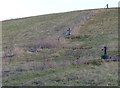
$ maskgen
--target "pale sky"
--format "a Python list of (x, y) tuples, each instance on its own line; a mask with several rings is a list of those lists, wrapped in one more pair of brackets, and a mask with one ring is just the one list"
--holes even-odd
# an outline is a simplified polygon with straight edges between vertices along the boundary
[(91, 9), (100, 8), (104, 8), (106, 4), (109, 4), (109, 7), (118, 7), (118, 3), (120, 0), (0, 0), (0, 21), (8, 19), (18, 18), (25, 17), (40, 15), (54, 13), (65, 12), (77, 10)]

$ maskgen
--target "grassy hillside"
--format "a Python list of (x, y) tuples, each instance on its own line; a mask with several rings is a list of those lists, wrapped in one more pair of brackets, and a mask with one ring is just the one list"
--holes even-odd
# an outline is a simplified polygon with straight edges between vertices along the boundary
[(71, 27), (74, 26), (75, 23), (79, 23), (78, 22), (83, 15), (92, 12), (90, 11), (76, 11), (74, 12), (63, 13), (57, 14), (53, 14), (40, 16), (28, 18), (19, 19), (8, 21), (3, 22), (3, 37), (4, 39), (2, 40), (5, 40), (4, 43), (9, 43), (6, 41), (10, 40), (8, 41), (13, 41), (13, 39), (16, 44), (21, 44), (21, 43), (23, 44), (30, 43), (30, 41), (34, 42), (38, 41), (43, 38), (50, 36), (52, 36), (54, 34), (55, 37), (59, 36), (66, 28), (67, 30), (67, 27)]
[[(76, 11), (64, 13), (54, 14), (45, 15), (18, 19), (6, 21), (3, 21), (3, 55), (8, 55), (14, 53), (18, 55), (10, 58), (3, 58), (3, 71), (9, 70), (11, 72), (3, 72), (3, 81), (3, 85), (28, 85), (32, 86), (41, 85), (63, 86), (68, 85), (83, 86), (90, 85), (88, 86), (107, 85), (118, 85), (118, 62), (98, 62), (97, 59), (100, 59), (100, 55), (102, 54), (101, 49), (104, 45), (108, 45), (108, 52), (110, 56), (118, 57), (118, 9), (112, 9), (98, 9), (94, 10)], [(63, 36), (69, 28), (72, 30), (71, 35), (69, 40)], [(28, 52), (27, 50), (33, 48), (38, 48), (37, 52)], [(41, 49), (37, 46), (46, 46), (45, 48)], [(23, 70), (17, 73), (16, 69), (21, 69)], [(59, 42), (57, 39), (60, 37)]]

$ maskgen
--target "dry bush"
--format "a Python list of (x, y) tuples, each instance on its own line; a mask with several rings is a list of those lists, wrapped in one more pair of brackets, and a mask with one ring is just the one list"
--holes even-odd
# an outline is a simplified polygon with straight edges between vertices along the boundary
[(14, 54), (19, 55), (25, 53), (25, 50), (21, 48), (17, 47), (15, 47), (13, 51)]
[(82, 37), (79, 35), (71, 35), (71, 39), (80, 39)]
[(35, 49), (39, 48), (43, 49), (44, 48), (50, 48), (48, 49), (53, 48), (58, 48), (60, 45), (60, 41), (56, 40), (58, 39), (47, 37), (49, 38), (42, 39), (36, 42), (30, 43), (26, 46), (26, 47), (30, 49), (33, 48), (37, 48)]
[(14, 46), (10, 47), (12, 46), (6, 46), (8, 47), (4, 47), (2, 51), (2, 55), (4, 56), (15, 55), (19, 55), (24, 53), (25, 51), (25, 50), (19, 47)]
[(80, 39), (85, 38), (89, 38), (90, 35), (71, 35), (71, 39)]
[(45, 38), (47, 39), (43, 39), (40, 43), (41, 47), (44, 48), (54, 48), (58, 47), (58, 41), (56, 40), (54, 40), (50, 38)]
[(2, 48), (2, 54), (3, 56), (12, 55), (13, 54), (14, 46), (10, 45), (8, 45)]

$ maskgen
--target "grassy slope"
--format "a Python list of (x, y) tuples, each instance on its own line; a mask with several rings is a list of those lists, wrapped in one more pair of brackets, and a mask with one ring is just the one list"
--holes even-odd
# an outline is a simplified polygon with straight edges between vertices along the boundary
[[(95, 50), (98, 49), (102, 48), (105, 44), (106, 45), (109, 47), (109, 51), (117, 51), (118, 45), (118, 16), (117, 16), (118, 14), (117, 9), (111, 9), (104, 11), (104, 12), (93, 17), (87, 21), (86, 21), (85, 25), (84, 25), (81, 27), (79, 32), (80, 34), (89, 35), (89, 37), (88, 38), (78, 39), (76, 41), (78, 41), (84, 45), (81, 46), (90, 46), (94, 48)], [(75, 41), (76, 40), (73, 40), (74, 43)], [(117, 52), (116, 53), (117, 55)]]
[[(88, 13), (92, 12), (90, 11), (73, 11), (75, 12), (70, 12), (57, 14), (53, 14), (47, 15), (39, 16), (28, 18), (19, 19), (8, 21), (4, 21), (3, 24), (3, 42), (6, 46), (9, 42), (10, 41), (16, 43), (17, 45), (21, 45), (21, 43), (26, 45), (27, 44), (33, 42), (37, 42), (41, 39), (49, 36), (52, 37), (54, 33), (54, 37), (56, 37), (60, 35), (65, 31), (67, 31), (65, 30), (69, 28), (67, 27), (72, 27), (76, 24), (79, 23), (80, 18), (81, 18)], [(56, 39), (57, 39), (57, 38), (53, 38)]]
[[(88, 50), (82, 50), (60, 49), (50, 49), (38, 50), (41, 52), (36, 53), (26, 53), (22, 55), (13, 57), (14, 58), (5, 58), (3, 61), (3, 65), (4, 69), (9, 69), (14, 70), (17, 68), (21, 68), (29, 71), (19, 72), (13, 72), (10, 74), (4, 74), (3, 77), (3, 85), (78, 85), (88, 85), (92, 86), (99, 85), (117, 85), (117, 80), (118, 76), (117, 72), (118, 68), (117, 62), (105, 62), (101, 64), (97, 63), (97, 62), (89, 64), (76, 64), (76, 62), (81, 62), (84, 60), (88, 59), (92, 60), (94, 59), (98, 59), (101, 53), (96, 51), (100, 50), (103, 45), (107, 45), (109, 48), (109, 53), (112, 55), (117, 55), (118, 30), (117, 19), (118, 21), (117, 13), (117, 9), (110, 9), (102, 12), (94, 16), (85, 22), (79, 29), (79, 35), (87, 35), (90, 37), (84, 37), (79, 39), (67, 40), (66, 40), (69, 46), (80, 45), (78, 46), (89, 47), (87, 46), (93, 47), (92, 49)], [(74, 12), (70, 12), (66, 13), (56, 14), (41, 16), (22, 19), (7, 21), (3, 22), (3, 43), (5, 43), (5, 45), (9, 44), (13, 37), (14, 35), (14, 42), (18, 45), (23, 45), (31, 42), (30, 41), (30, 40), (37, 42), (40, 38), (45, 37), (48, 35), (44, 32), (48, 30), (51, 31), (50, 34), (55, 34), (51, 36), (53, 37), (59, 35), (66, 30), (67, 26), (69, 25), (74, 26), (78, 21), (78, 24), (80, 19), (85, 13), (83, 12), (91, 12), (89, 11), (76, 11)], [(43, 63), (44, 62), (48, 65), (44, 65)], [(39, 33), (43, 30), (42, 34)], [(60, 31), (55, 31), (55, 30), (59, 30)], [(46, 52), (44, 53), (40, 53), (42, 52)], [(27, 34), (26, 36), (24, 35)], [(10, 36), (11, 38), (8, 37)]]

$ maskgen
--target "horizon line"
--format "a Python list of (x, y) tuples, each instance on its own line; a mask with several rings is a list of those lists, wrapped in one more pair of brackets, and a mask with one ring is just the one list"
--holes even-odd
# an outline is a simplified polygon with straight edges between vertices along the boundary
[(75, 10), (68, 11), (58, 12), (49, 13), (37, 15), (34, 15), (22, 17), (10, 18), (2, 20), (0, 20), (1, 22), (13, 20), (26, 19), (27, 18), (39, 16), (49, 15), (63, 13), (72, 12), (77, 11), (81, 11), (92, 10), (105, 9), (116, 9), (120, 8), (120, 7), (111, 7), (107, 8), (99, 8), (87, 9)]

